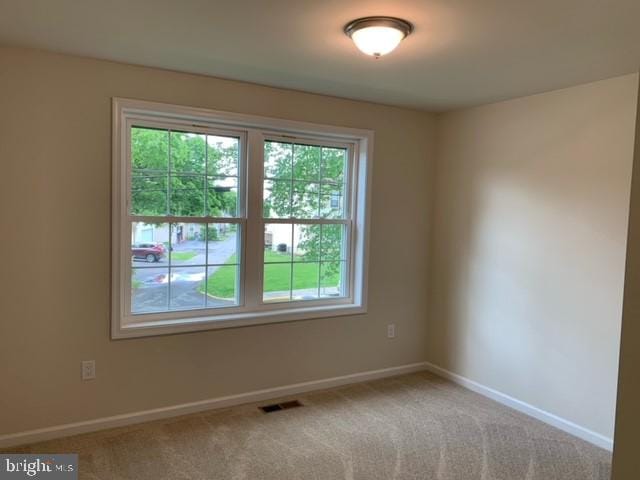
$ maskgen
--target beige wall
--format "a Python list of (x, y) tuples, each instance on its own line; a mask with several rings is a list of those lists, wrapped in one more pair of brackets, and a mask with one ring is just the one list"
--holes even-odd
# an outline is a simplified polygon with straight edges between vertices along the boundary
[(433, 227), (433, 290), (427, 337), (429, 360), (442, 367), (611, 438), (613, 431), (627, 223), (638, 76), (630, 75), (586, 85), (441, 115), (437, 121), (437, 181)]
[[(427, 263), (433, 136), (433, 117), (426, 113), (153, 69), (18, 49), (0, 49), (0, 205), (2, 218), (0, 296), (0, 434), (152, 408), (425, 360)], [(113, 96), (134, 98), (375, 130), (370, 265), (369, 313), (365, 315), (122, 341), (109, 341), (111, 102)], [(80, 360), (97, 360), (97, 380), (80, 382)], [(386, 339), (386, 323), (397, 323), (397, 339)]]
[(639, 98), (637, 117), (629, 228), (622, 327), (622, 333), (615, 441), (612, 480), (637, 480), (640, 476), (640, 455), (638, 455), (638, 432), (640, 432), (640, 377), (639, 373), (640, 361), (640, 100)]
[[(0, 48), (0, 217), (3, 221), (0, 303), (0, 434), (131, 412), (292, 383), (427, 360), (608, 436), (612, 434), (637, 77), (633, 75), (497, 104), (440, 115), (437, 119), (426, 113), (135, 66), (18, 49)], [(368, 315), (121, 341), (109, 341), (109, 275), (111, 99), (117, 96), (376, 130)], [(97, 359), (97, 380), (80, 382), (80, 360)], [(631, 365), (633, 331), (628, 325), (624, 361)], [(397, 339), (386, 339), (386, 323), (397, 323)], [(623, 385), (633, 385), (631, 367), (622, 372)], [(628, 387), (627, 416), (631, 415), (633, 386)], [(633, 265), (630, 259), (628, 288), (633, 288)], [(428, 308), (425, 291), (431, 292), (432, 307)], [(636, 310), (629, 300), (628, 317)], [(632, 438), (627, 429), (620, 437)]]

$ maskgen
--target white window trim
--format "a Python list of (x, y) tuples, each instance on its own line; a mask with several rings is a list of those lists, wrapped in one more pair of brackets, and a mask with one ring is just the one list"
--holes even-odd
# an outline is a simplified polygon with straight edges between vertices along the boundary
[[(279, 119), (121, 98), (113, 98), (112, 149), (112, 275), (111, 335), (113, 339), (161, 335), (264, 324), (367, 313), (368, 250), (370, 213), (370, 192), (374, 133), (370, 130), (348, 128)], [(265, 136), (284, 135), (295, 142), (295, 134), (307, 139), (329, 140), (339, 143), (353, 143), (356, 166), (352, 180), (352, 230), (349, 297), (328, 302), (323, 300), (255, 305), (244, 305), (241, 309), (225, 308), (225, 313), (210, 315), (197, 310), (179, 312), (182, 318), (130, 323), (123, 326), (122, 321), (126, 316), (123, 299), (127, 299), (127, 270), (123, 262), (130, 262), (130, 256), (122, 254), (131, 239), (123, 227), (127, 214), (126, 196), (128, 192), (126, 161), (129, 146), (124, 142), (128, 125), (138, 117), (148, 123), (150, 118), (180, 123), (189, 128), (201, 126), (220, 130), (239, 130), (247, 132), (248, 168), (263, 169), (254, 161), (262, 159), (262, 143)], [(260, 235), (264, 236), (263, 232), (250, 226), (261, 224), (248, 218), (246, 222), (243, 262), (261, 263), (262, 251), (246, 247), (261, 245)], [(261, 215), (255, 205), (261, 204), (262, 190), (256, 185), (249, 185), (245, 194), (247, 212)], [(259, 277), (245, 276), (245, 292), (255, 292), (261, 288)], [(262, 182), (261, 175), (250, 175), (249, 181)]]

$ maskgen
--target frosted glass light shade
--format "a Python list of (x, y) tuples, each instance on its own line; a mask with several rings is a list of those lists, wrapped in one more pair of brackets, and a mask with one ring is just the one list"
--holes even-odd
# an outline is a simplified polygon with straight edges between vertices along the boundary
[(387, 54), (394, 50), (404, 38), (404, 33), (392, 27), (378, 26), (364, 28), (353, 33), (351, 38), (359, 49), (365, 54), (377, 57)]
[(405, 37), (411, 33), (413, 29), (412, 25), (404, 20), (392, 17), (366, 17), (352, 21), (345, 27), (344, 31), (354, 42), (357, 47), (365, 54), (373, 56), (377, 58), (381, 56), (389, 53), (395, 49)]

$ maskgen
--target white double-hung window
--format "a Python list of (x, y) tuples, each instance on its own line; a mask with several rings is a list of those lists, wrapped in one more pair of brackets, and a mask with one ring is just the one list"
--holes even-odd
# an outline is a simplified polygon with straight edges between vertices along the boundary
[(161, 334), (361, 313), (366, 310), (368, 211), (368, 193), (373, 135), (371, 131), (296, 122), (115, 98), (113, 103), (112, 280), (112, 337), (119, 338)]

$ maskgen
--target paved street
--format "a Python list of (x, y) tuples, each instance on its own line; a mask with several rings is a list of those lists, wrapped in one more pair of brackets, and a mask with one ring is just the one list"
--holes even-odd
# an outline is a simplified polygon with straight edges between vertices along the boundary
[(132, 299), (132, 310), (136, 313), (140, 313), (166, 310), (169, 303), (169, 293), (171, 308), (183, 309), (188, 308), (201, 308), (205, 306), (230, 305), (233, 301), (225, 301), (206, 296), (198, 291), (200, 285), (205, 280), (206, 272), (210, 276), (216, 272), (219, 267), (210, 264), (224, 264), (236, 251), (236, 236), (232, 235), (221, 241), (209, 241), (209, 254), (207, 271), (204, 266), (207, 262), (206, 243), (197, 241), (187, 241), (175, 246), (172, 255), (195, 253), (193, 257), (183, 260), (173, 258), (171, 270), (171, 283), (169, 287), (169, 260), (168, 256), (155, 263), (148, 263), (143, 260), (135, 260), (131, 263), (134, 268), (133, 283), (138, 287), (134, 289)]
[[(183, 309), (230, 305), (235, 302), (217, 299), (200, 293), (199, 289), (207, 274), (211, 277), (236, 251), (236, 238), (234, 234), (225, 240), (209, 242), (209, 266), (205, 268), (207, 261), (206, 243), (198, 241), (187, 241), (175, 246), (171, 255), (179, 254), (173, 258), (169, 283), (169, 256), (151, 264), (143, 260), (135, 260), (131, 263), (134, 269), (133, 282), (138, 287), (134, 289), (132, 300), (134, 313), (145, 313), (159, 311), (166, 311), (168, 307), (175, 309)], [(318, 290), (314, 288), (294, 290), (293, 295), (294, 299), (309, 299), (318, 298)], [(289, 299), (289, 291), (266, 292), (264, 297), (265, 301), (280, 301)], [(323, 287), (320, 293), (322, 297), (339, 295), (339, 289), (335, 287)], [(196, 254), (188, 259), (189, 254)]]

